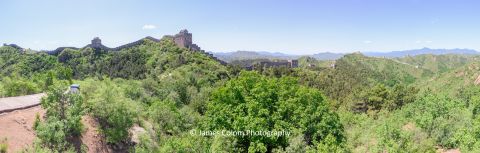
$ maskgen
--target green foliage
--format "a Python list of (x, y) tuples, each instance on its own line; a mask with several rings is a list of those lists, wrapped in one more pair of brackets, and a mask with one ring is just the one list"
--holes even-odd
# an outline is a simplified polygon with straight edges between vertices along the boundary
[(23, 76), (30, 76), (36, 73), (43, 72), (45, 72), (52, 69), (56, 67), (57, 62), (55, 56), (48, 55), (45, 53), (39, 53), (37, 54), (29, 54), (25, 55), (23, 59), (18, 63), (18, 73)]
[(406, 105), (415, 101), (417, 96), (417, 94), (419, 91), (420, 90), (414, 87), (415, 86), (410, 86), (408, 87), (402, 84), (397, 84), (399, 85), (395, 85), (391, 91), (389, 97), (391, 99), (390, 103), (388, 103), (384, 106), (389, 110), (399, 109), (405, 105)]
[(46, 123), (41, 124), (36, 128), (36, 132), (37, 136), (45, 147), (54, 149), (55, 150), (65, 150), (68, 146), (68, 144), (66, 140), (67, 136), (67, 133), (65, 133), (66, 126), (65, 125), (60, 119), (53, 117), (49, 118), (51, 119), (46, 120)]
[(4, 47), (0, 47), (0, 76), (9, 76), (13, 74), (18, 69), (13, 65), (16, 65), (22, 57), (20, 53), (21, 52), (16, 49), (11, 47), (2, 46)]
[(212, 138), (210, 148), (209, 148), (211, 152), (229, 153), (230, 152), (246, 152), (241, 148), (236, 148), (234, 147), (238, 145), (234, 137), (227, 137), (219, 135), (217, 135)]
[(407, 87), (403, 85), (394, 85), (393, 89), (386, 87), (382, 84), (379, 84), (368, 90), (364, 90), (359, 96), (360, 102), (356, 103), (352, 108), (357, 112), (361, 112), (366, 113), (372, 115), (376, 115), (379, 111), (384, 110), (390, 111), (401, 108), (403, 106), (414, 101), (416, 97), (418, 90), (413, 87)]
[(184, 134), (175, 136), (176, 137), (170, 137), (168, 138), (160, 145), (161, 147), (159, 152), (177, 152), (188, 153), (205, 152), (209, 152), (208, 148), (209, 144), (206, 138), (205, 137), (193, 136), (187, 133)]
[(414, 123), (409, 123), (402, 125), (403, 122), (394, 121), (395, 117), (387, 120), (387, 122), (381, 124), (379, 130), (378, 128), (377, 134), (379, 138), (379, 143), (377, 147), (377, 151), (398, 152), (427, 152), (434, 153), (436, 149), (434, 148), (435, 144), (433, 140), (428, 137), (426, 133), (416, 127)]
[(273, 151), (271, 152), (284, 152), (291, 153), (306, 152), (306, 151), (311, 149), (311, 147), (304, 141), (304, 137), (302, 133), (297, 133), (299, 134), (295, 134), (290, 137), (289, 140), (288, 146), (287, 146), (284, 151), (282, 148), (277, 148)]
[(332, 63), (335, 66), (331, 68), (313, 69), (303, 69), (297, 73), (303, 84), (320, 89), (328, 97), (333, 100), (335, 108), (348, 109), (354, 104), (361, 101), (357, 95), (365, 90), (373, 87), (378, 84), (382, 84), (389, 88), (400, 84), (409, 85), (417, 81), (432, 75), (431, 71), (426, 70), (391, 59), (370, 57), (366, 57), (359, 53), (355, 53), (353, 54), (348, 54)]
[(71, 69), (73, 73), (70, 74), (68, 69), (63, 69), (67, 71), (60, 72), (67, 78), (71, 76), (70, 75), (74, 77), (75, 78), (83, 78), (89, 75), (96, 74), (99, 68), (98, 67), (100, 58), (101, 60), (101, 55), (99, 55), (95, 54), (93, 50), (90, 48), (84, 48), (86, 49), (78, 50), (66, 49), (59, 54), (57, 58), (59, 62), (63, 64), (65, 66)]
[[(435, 152), (437, 148), (448, 149), (458, 148), (463, 152), (480, 152), (480, 91), (476, 84), (480, 64), (475, 59), (479, 56), (449, 55), (424, 55), (394, 59), (367, 57), (357, 53), (347, 55), (335, 61), (318, 61), (313, 58), (303, 57), (299, 59), (300, 68), (257, 68), (258, 73), (242, 71), (241, 66), (225, 66), (200, 52), (194, 52), (178, 47), (171, 39), (163, 39), (159, 42), (145, 40), (134, 46), (115, 52), (89, 48), (76, 49), (66, 49), (57, 55), (21, 51), (11, 47), (0, 47), (0, 97), (24, 95), (47, 91), (49, 96), (42, 101), (42, 105), (47, 111), (44, 122), (37, 115), (33, 126), (40, 141), (26, 152), (74, 152), (67, 139), (73, 137), (78, 137), (82, 130), (81, 117), (86, 111), (100, 122), (102, 132), (110, 144), (129, 145), (129, 130), (136, 122), (148, 131), (140, 136), (140, 142), (130, 151), (141, 152), (369, 152)], [(289, 131), (292, 135), (276, 137), (250, 135), (244, 136), (198, 136), (190, 134), (191, 130), (268, 131)], [(81, 96), (67, 94), (59, 86), (66, 87), (74, 82), (81, 84)], [(233, 61), (236, 65), (249, 66), (264, 59)]]
[(85, 84), (86, 88), (82, 88), (82, 93), (86, 98), (87, 103), (88, 107), (93, 114), (93, 116), (99, 120), (102, 127), (102, 131), (106, 136), (108, 142), (112, 143), (116, 143), (125, 142), (129, 136), (128, 129), (132, 126), (137, 115), (139, 111), (137, 105), (130, 99), (125, 96), (123, 90), (119, 86), (115, 85), (113, 81), (107, 79), (102, 81), (100, 85), (96, 82), (92, 82), (92, 84)]
[(83, 128), (83, 124), (81, 122), (81, 118), (84, 112), (83, 100), (80, 95), (74, 94), (65, 93), (65, 88), (59, 87), (55, 87), (47, 92), (47, 97), (42, 98), (41, 104), (44, 109), (46, 109), (46, 119), (43, 123), (38, 123), (39, 118), (36, 119), (34, 127), (36, 131), (38, 137), (41, 141), (42, 145), (57, 151), (64, 151), (69, 148), (69, 144), (67, 141), (68, 138), (76, 136), (80, 136)]
[(455, 54), (440, 55), (424, 54), (426, 55), (408, 56), (407, 56), (403, 58), (398, 58), (397, 60), (426, 69), (431, 71), (435, 73), (444, 73), (459, 67), (461, 67), (473, 61), (475, 61), (475, 56), (474, 56)]
[(308, 56), (303, 56), (298, 59), (298, 63), (299, 67), (314, 70), (321, 70), (325, 68), (331, 67), (331, 63), (332, 64), (336, 61), (330, 60), (317, 60), (316, 58)]
[(148, 115), (153, 119), (153, 123), (157, 123), (155, 124), (159, 127), (156, 127), (158, 134), (166, 133), (171, 134), (180, 134), (178, 133), (186, 129), (182, 128), (183, 124), (182, 119), (185, 116), (182, 116), (176, 107), (175, 103), (174, 103), (170, 101), (159, 101), (157, 102), (156, 102), (151, 106)]
[(37, 113), (36, 113), (34, 122), (33, 127), (34, 130), (38, 130), (37, 129), (41, 122), (40, 115)]
[(474, 149), (475, 142), (479, 140), (475, 135), (476, 133), (472, 131), (475, 130), (476, 118), (470, 110), (465, 105), (465, 104), (457, 99), (451, 98), (443, 94), (432, 94), (428, 92), (420, 98), (406, 109), (406, 118), (412, 118), (415, 123), (430, 137), (441, 146), (445, 148), (459, 148), (467, 150), (478, 149), (478, 147)]
[(58, 66), (55, 70), (56, 74), (56, 78), (60, 80), (68, 80), (70, 84), (72, 84), (73, 72), (73, 70), (71, 68), (62, 66)]
[(347, 151), (343, 145), (339, 145), (336, 143), (338, 143), (336, 139), (332, 134), (328, 134), (320, 143), (317, 143), (316, 150), (310, 150), (307, 152), (314, 152), (327, 153), (334, 152), (336, 153), (347, 152)]
[[(343, 133), (343, 128), (338, 119), (337, 115), (330, 111), (324, 97), (316, 90), (298, 85), (294, 78), (269, 79), (256, 73), (243, 72), (239, 77), (230, 81), (223, 87), (212, 93), (211, 101), (208, 105), (205, 124), (207, 129), (212, 130), (219, 130), (242, 131), (250, 130), (257, 131), (290, 131), (300, 130), (303, 134), (307, 144), (315, 144), (324, 143), (324, 139), (330, 134), (334, 139), (334, 145), (341, 145), (345, 140)], [(236, 136), (235, 139), (238, 143), (238, 147), (248, 151), (263, 152), (279, 147), (287, 147), (288, 141), (288, 137), (284, 136), (274, 137), (270, 137), (254, 135), (248, 135), (246, 136)]]
[(13, 96), (25, 95), (37, 93), (40, 91), (37, 85), (30, 81), (31, 80), (25, 80), (27, 79), (16, 77), (18, 78), (13, 79), (9, 77), (5, 77), (7, 78), (3, 78), (2, 82), (3, 90), (3, 95), (8, 97)]
[(145, 78), (146, 72), (147, 72), (146, 67), (147, 57), (150, 55), (147, 55), (147, 47), (140, 47), (139, 49), (135, 48), (132, 48), (115, 53), (110, 53), (108, 59), (108, 63), (104, 63), (104, 67), (108, 68), (107, 74), (111, 77), (129, 78), (138, 79)]
[(140, 143), (135, 146), (135, 152), (142, 153), (158, 152), (159, 149), (157, 145), (154, 141), (154, 140), (149, 137), (149, 135), (145, 134), (141, 134), (139, 137)]
[(105, 112), (104, 116), (97, 116), (101, 119), (105, 119), (106, 124), (104, 129), (103, 130), (103, 131), (107, 137), (107, 142), (116, 143), (126, 140), (128, 137), (128, 130), (133, 124), (133, 122), (131, 116), (133, 116), (131, 112), (126, 112), (128, 114), (122, 114), (125, 113), (124, 111), (128, 111), (128, 110), (124, 105), (120, 105), (120, 106), (116, 108), (112, 108), (107, 112)]
[(0, 153), (7, 153), (8, 149), (7, 139), (5, 138), (1, 140), (0, 143)]
[[(471, 62), (467, 62), (464, 66), (454, 67), (445, 72), (436, 74), (435, 76), (416, 83), (418, 87), (421, 87), (426, 90), (427, 89), (432, 92), (446, 94), (451, 97), (455, 97), (462, 98), (462, 96), (459, 96), (459, 91), (467, 90), (473, 86), (479, 85), (475, 82), (478, 77), (478, 73), (477, 73), (480, 69), (480, 63), (477, 59)], [(473, 59), (477, 58), (474, 55)]]
[[(33, 144), (30, 146), (26, 148), (19, 152), (24, 153), (33, 153), (31, 152), (38, 153), (77, 153), (77, 151), (75, 151), (75, 148), (71, 146), (61, 151), (55, 150), (55, 148), (50, 148), (42, 146), (39, 142), (35, 140)], [(86, 151), (81, 151), (84, 152)]]
[(389, 92), (385, 86), (380, 84), (374, 87), (361, 95), (363, 98), (361, 106), (365, 107), (363, 108), (356, 108), (366, 110), (367, 113), (368, 111), (368, 114), (374, 114), (381, 110), (383, 105), (387, 103), (391, 103), (389, 101)]
[(44, 85), (43, 89), (46, 90), (52, 85), (53, 85), (54, 81), (53, 83), (54, 77), (55, 77), (53, 72), (51, 71), (50, 70), (47, 74), (47, 75)]

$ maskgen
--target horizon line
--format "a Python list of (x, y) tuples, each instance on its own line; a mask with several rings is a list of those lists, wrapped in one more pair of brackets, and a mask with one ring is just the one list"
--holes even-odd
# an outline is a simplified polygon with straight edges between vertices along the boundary
[[(278, 53), (288, 55), (297, 56), (308, 55), (312, 55), (322, 53), (344, 54), (357, 53), (355, 52), (368, 53), (383, 53), (398, 52), (416, 50), (426, 49), (437, 50), (442, 50), (440, 49), (449, 50), (459, 49), (464, 50), (471, 50), (476, 52), (480, 52), (478, 50), (470, 48), (437, 48), (424, 47), (420, 48), (415, 48), (399, 50), (400, 49), (394, 50), (372, 51), (358, 51), (360, 50), (354, 51), (319, 51), (312, 54), (296, 54), (288, 53), (288, 51), (277, 51), (255, 50), (250, 50), (242, 49), (231, 51), (219, 51), (205, 50), (206, 52), (215, 53), (229, 53), (245, 51), (246, 52), (254, 52), (258, 53), (261, 52), (274, 53)], [(90, 44), (84, 45), (82, 46), (84, 47), (74, 46), (61, 46), (51, 49), (53, 50), (44, 49), (40, 49), (40, 50), (28, 48), (24, 48), (19, 45), (15, 43), (2, 43), (3, 45), (1, 46), (6, 46), (15, 45), (20, 47), (23, 49), (29, 49), (33, 51), (39, 51), (37, 52), (46, 51), (52, 51), (56, 50), (60, 48), (83, 48), (88, 46)], [(150, 36), (146, 36), (142, 38), (131, 42), (122, 44), (112, 48), (115, 48), (129, 44), (140, 40), (152, 38), (157, 39), (157, 38)], [(159, 40), (160, 40), (166, 36), (170, 36), (168, 35), (163, 35)], [(92, 39), (98, 38), (100, 38), (96, 36)], [(304, 52), (308, 52), (310, 51), (306, 51)]]

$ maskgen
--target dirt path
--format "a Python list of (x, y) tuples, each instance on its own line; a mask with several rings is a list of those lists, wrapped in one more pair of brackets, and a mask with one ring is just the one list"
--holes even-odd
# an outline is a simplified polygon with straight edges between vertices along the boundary
[(8, 147), (8, 152), (17, 152), (31, 145), (36, 136), (34, 131), (32, 127), (37, 113), (41, 116), (42, 118), (45, 112), (40, 106), (37, 106), (29, 108), (0, 114), (0, 140), (6, 139)]
[[(83, 116), (82, 118), (82, 122), (84, 125), (84, 130), (85, 130), (80, 141), (84, 145), (86, 145), (87, 153), (113, 153), (112, 149), (108, 146), (104, 139), (104, 138), (99, 132), (100, 125), (93, 118), (89, 116)], [(80, 144), (75, 144), (76, 147)]]

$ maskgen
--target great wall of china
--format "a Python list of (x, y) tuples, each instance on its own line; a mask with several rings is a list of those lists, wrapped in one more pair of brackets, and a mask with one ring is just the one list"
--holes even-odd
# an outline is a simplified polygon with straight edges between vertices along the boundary
[[(44, 52), (51, 55), (56, 55), (60, 54), (63, 50), (68, 49), (72, 49), (76, 50), (89, 47), (95, 49), (97, 49), (109, 52), (113, 52), (120, 51), (123, 49), (128, 48), (142, 44), (144, 40), (148, 40), (156, 42), (160, 42), (160, 40), (149, 36), (142, 39), (123, 45), (114, 48), (110, 48), (106, 46), (101, 43), (101, 39), (99, 37), (95, 37), (91, 42), (92, 43), (85, 46), (81, 48), (71, 47), (60, 47), (54, 50), (46, 51), (39, 51)], [(203, 50), (197, 45), (193, 43), (192, 38), (192, 34), (188, 32), (189, 31), (185, 29), (174, 35), (167, 35), (163, 37), (165, 38), (172, 39), (178, 47), (185, 48), (189, 49), (190, 51), (199, 52), (209, 57), (223, 65), (227, 65), (227, 62), (219, 59), (212, 54)], [(292, 68), (298, 67), (298, 60), (289, 60), (287, 61), (264, 61), (257, 64), (256, 66), (265, 67), (278, 67), (283, 66), (287, 67)], [(24, 52), (23, 48), (15, 44), (4, 44), (4, 46), (9, 46), (15, 48)], [(251, 71), (254, 66), (249, 66), (244, 68)]]
[[(160, 42), (160, 40), (150, 36), (149, 36), (142, 39), (123, 45), (114, 48), (110, 48), (102, 44), (100, 38), (96, 37), (91, 41), (91, 44), (85, 45), (87, 46), (81, 48), (73, 47), (58, 47), (58, 48), (54, 50), (41, 51), (39, 52), (44, 52), (51, 55), (56, 55), (60, 54), (63, 50), (68, 49), (74, 49), (76, 50), (89, 47), (94, 49), (98, 49), (106, 51), (111, 52), (121, 51), (123, 49), (128, 48), (142, 44), (144, 40), (148, 40), (156, 42)], [(214, 55), (203, 50), (195, 44), (193, 44), (192, 38), (192, 34), (187, 31), (189, 30), (183, 29), (185, 30), (181, 30), (178, 34), (171, 36), (173, 35), (167, 35), (163, 37), (168, 38), (169, 38), (173, 40), (177, 46), (188, 49), (191, 51), (199, 52), (215, 60), (224, 65), (228, 64), (227, 63), (227, 62), (221, 60), (216, 57), (212, 56)], [(9, 46), (23, 51), (24, 49), (21, 47), (15, 44), (2, 44), (5, 46)]]

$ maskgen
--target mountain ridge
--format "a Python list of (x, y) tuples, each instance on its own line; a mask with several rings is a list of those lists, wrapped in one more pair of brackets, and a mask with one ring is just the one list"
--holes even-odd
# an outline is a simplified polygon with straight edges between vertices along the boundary
[(480, 54), (480, 52), (477, 51), (472, 49), (462, 49), (458, 48), (450, 49), (433, 49), (425, 47), (424, 48), (418, 49), (406, 50), (400, 51), (380, 52), (370, 52), (372, 51), (363, 52), (361, 53), (367, 56), (382, 57), (398, 57), (413, 56), (427, 54), (439, 55), (448, 54), (464, 54), (469, 55)]
[[(219, 59), (229, 62), (236, 60), (255, 59), (285, 59), (283, 60), (292, 59), (297, 59), (301, 57), (306, 56), (312, 57), (318, 60), (335, 60), (340, 58), (349, 53), (320, 52), (319, 53), (302, 55), (295, 55), (278, 52), (258, 51), (245, 51), (223, 52), (209, 52)], [(361, 51), (360, 53), (367, 56), (374, 57), (401, 58), (399, 57), (422, 55), (428, 54), (437, 55), (453, 54), (466, 55), (475, 55), (480, 54), (478, 51), (471, 49), (461, 49), (457, 48), (451, 49), (433, 49), (425, 47), (424, 48), (418, 49), (407, 50), (399, 51), (381, 52), (369, 51)]]

